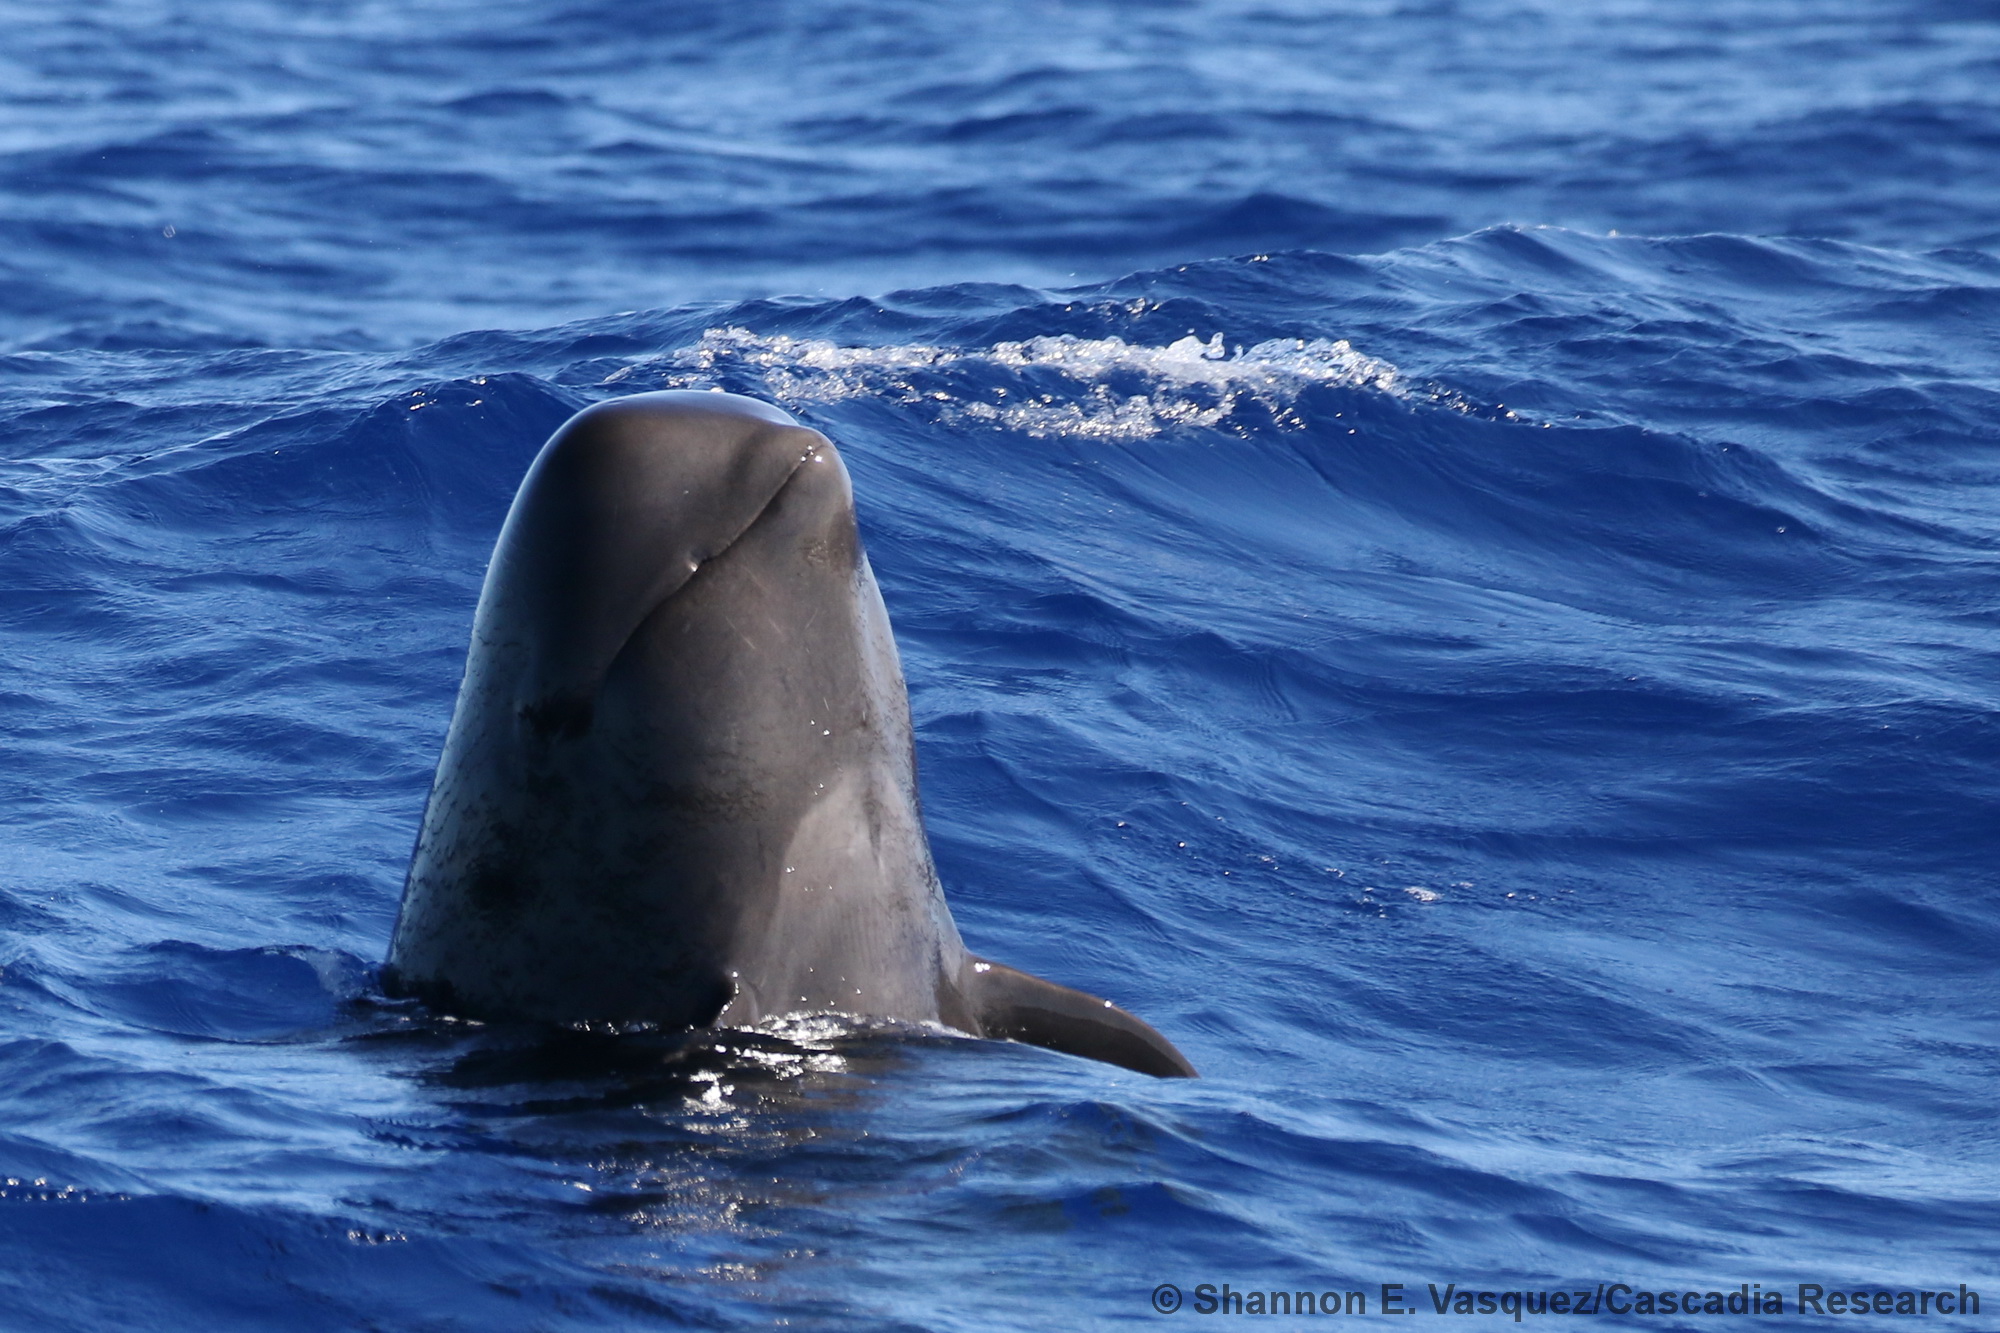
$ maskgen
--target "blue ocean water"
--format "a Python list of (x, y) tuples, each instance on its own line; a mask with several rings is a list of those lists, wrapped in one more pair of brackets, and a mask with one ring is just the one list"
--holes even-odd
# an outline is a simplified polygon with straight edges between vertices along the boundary
[[(1595, 1325), (1704, 1329), (1866, 1327), (1868, 1318), (1796, 1311), (1797, 1286), (2000, 1292), (1999, 988), (2000, 614), (2000, 8), (1974, 0), (1305, 3), (1301, 0), (742, 0), (732, 4), (78, 0), (0, 6), (0, 1107), (0, 1327), (34, 1330), (1381, 1327), (1382, 1284), (1401, 1283), (1417, 1330), (1515, 1327), (1511, 1317), (1435, 1313), (1429, 1288), (1780, 1291), (1785, 1315), (1580, 1316)], [(1118, 1000), (1168, 1033), (1206, 1077), (1167, 1083), (1021, 1046), (803, 1021), (690, 1049), (654, 1036), (549, 1038), (444, 1021), (380, 995), (376, 978), (496, 527), (533, 451), (576, 408), (611, 394), (719, 386), (781, 402), (841, 445), (909, 675), (929, 824), (956, 917), (975, 950)], [(1363, 1292), (1369, 1318), (1199, 1314), (1199, 1284)], [(1892, 1322), (1991, 1330), (2000, 1313)]]

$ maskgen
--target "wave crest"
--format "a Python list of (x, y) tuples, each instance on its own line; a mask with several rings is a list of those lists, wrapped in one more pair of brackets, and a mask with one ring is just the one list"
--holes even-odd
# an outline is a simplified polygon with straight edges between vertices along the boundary
[(706, 330), (696, 343), (645, 365), (627, 366), (604, 382), (623, 383), (644, 369), (658, 373), (663, 388), (707, 387), (724, 375), (754, 374), (761, 393), (789, 406), (827, 404), (865, 396), (887, 396), (901, 402), (935, 402), (941, 417), (954, 424), (985, 425), (1039, 437), (1070, 436), (1120, 440), (1149, 439), (1169, 428), (1222, 428), (1244, 403), (1254, 403), (1284, 424), (1302, 425), (1288, 409), (1301, 391), (1318, 385), (1407, 395), (1395, 365), (1359, 351), (1344, 339), (1274, 339), (1231, 348), (1219, 331), (1205, 341), (1191, 334), (1165, 346), (1134, 344), (1117, 337), (1042, 336), (972, 349), (925, 344), (846, 346), (824, 339), (762, 334), (733, 326)]

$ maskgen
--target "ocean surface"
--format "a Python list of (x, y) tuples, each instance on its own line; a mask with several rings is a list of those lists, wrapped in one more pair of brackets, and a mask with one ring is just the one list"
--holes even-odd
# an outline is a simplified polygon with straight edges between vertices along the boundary
[[(18, 1331), (1309, 1328), (2000, 1329), (2000, 6), (1983, 0), (1359, 0), (745, 0), (659, 5), (586, 0), (0, 0), (0, 1314)], [(718, 387), (782, 403), (843, 449), (908, 674), (930, 833), (960, 929), (977, 952), (1116, 999), (1166, 1032), (1205, 1075), (1169, 1083), (1019, 1045), (805, 1018), (705, 1042), (472, 1026), (382, 996), (377, 978), (493, 537), (528, 460), (579, 406), (655, 387)], [(1438, 1314), (1450, 1290), (1778, 1293), (1784, 1315)], [(1798, 1287), (1984, 1294), (1985, 1316), (1800, 1313)], [(1202, 1314), (1202, 1284), (1361, 1294), (1367, 1316)]]

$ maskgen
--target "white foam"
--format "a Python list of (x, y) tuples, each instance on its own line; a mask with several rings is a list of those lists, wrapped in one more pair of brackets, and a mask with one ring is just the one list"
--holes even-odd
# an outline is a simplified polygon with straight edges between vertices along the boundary
[[(829, 340), (760, 335), (739, 327), (708, 329), (697, 343), (651, 363), (666, 387), (697, 387), (728, 371), (756, 371), (764, 393), (787, 406), (822, 404), (869, 396), (932, 405), (940, 417), (958, 423), (980, 423), (1037, 436), (1065, 435), (1120, 440), (1146, 439), (1172, 428), (1221, 428), (1245, 403), (1254, 403), (1285, 424), (1303, 425), (1290, 409), (1300, 392), (1311, 386), (1347, 387), (1407, 396), (1396, 366), (1355, 350), (1346, 340), (1280, 339), (1229, 348), (1220, 332), (1205, 341), (1191, 335), (1162, 347), (1117, 339), (1046, 336), (972, 349), (920, 344), (845, 347)], [(976, 384), (955, 392), (954, 378), (981, 371)], [(605, 383), (625, 381), (642, 366), (616, 372)]]

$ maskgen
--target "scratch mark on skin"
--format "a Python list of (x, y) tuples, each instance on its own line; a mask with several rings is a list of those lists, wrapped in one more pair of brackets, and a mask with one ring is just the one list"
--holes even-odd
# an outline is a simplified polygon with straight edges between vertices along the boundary
[[(763, 606), (772, 605), (777, 599), (772, 596), (769, 585), (759, 572), (749, 571), (748, 578), (764, 596), (759, 598), (757, 604)], [(787, 634), (787, 627), (771, 613), (767, 611), (764, 618), (779, 642), (785, 641)], [(742, 636), (747, 644), (751, 642), (738, 628), (737, 633)], [(731, 628), (736, 628), (731, 621)], [(752, 643), (753, 650), (757, 646)]]

